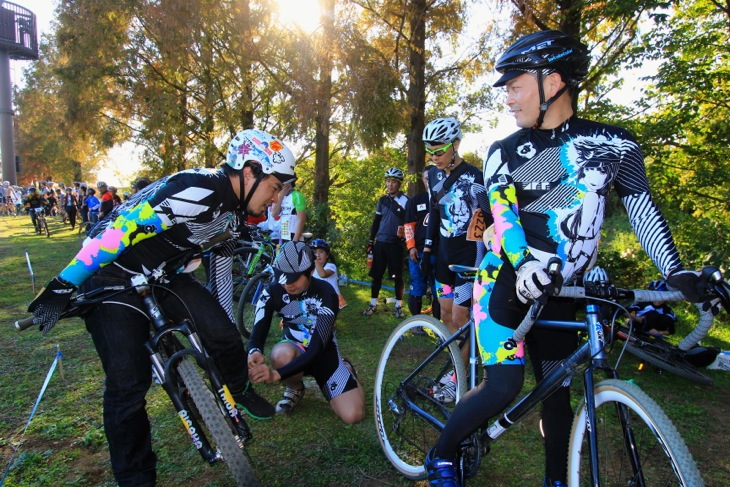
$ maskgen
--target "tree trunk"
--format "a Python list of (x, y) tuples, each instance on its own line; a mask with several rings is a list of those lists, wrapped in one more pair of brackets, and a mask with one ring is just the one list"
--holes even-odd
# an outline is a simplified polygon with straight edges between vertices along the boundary
[[(407, 173), (412, 174), (419, 174), (424, 166), (425, 158), (424, 146), (422, 140), (422, 135), (425, 124), (426, 87), (425, 74), (425, 22), (427, 10), (426, 0), (414, 0), (409, 2), (407, 16), (411, 34), (409, 46), (409, 84), (407, 94), (407, 100), (410, 111), (410, 130), (407, 138), (408, 160)], [(409, 184), (408, 195), (412, 196), (424, 190), (420, 176), (414, 184)]]
[(316, 127), (315, 142), (316, 146), (315, 159), (315, 172), (313, 198), (314, 206), (328, 202), (328, 196), (330, 180), (329, 161), (329, 140), (331, 108), (332, 72), (333, 68), (332, 51), (330, 47), (335, 40), (334, 29), (335, 0), (320, 0), (321, 14), (321, 23), (323, 34), (319, 75), (319, 92), (317, 102), (317, 113), (315, 119)]

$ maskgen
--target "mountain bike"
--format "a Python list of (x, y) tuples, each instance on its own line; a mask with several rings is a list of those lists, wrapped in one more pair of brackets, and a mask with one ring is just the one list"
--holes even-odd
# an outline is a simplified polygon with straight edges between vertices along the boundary
[(237, 309), (235, 315), (237, 327), (243, 338), (248, 339), (250, 335), (254, 322), (256, 306), (258, 300), (266, 286), (270, 283), (274, 275), (273, 267), (269, 264), (264, 270), (251, 278), (242, 292), (237, 305)]
[[(461, 484), (476, 474), (483, 456), (487, 454), (492, 443), (569, 379), (582, 372), (584, 386), (583, 399), (574, 418), (570, 442), (568, 473), (569, 485), (671, 485), (703, 485), (702, 478), (682, 438), (661, 408), (635, 384), (619, 380), (617, 370), (608, 363), (608, 354), (613, 334), (604, 332), (602, 308), (605, 304), (617, 306), (610, 287), (599, 284), (582, 287), (563, 287), (558, 296), (585, 300), (585, 318), (581, 321), (536, 320), (540, 308), (534, 306), (514, 333), (515, 342), (521, 340), (532, 326), (581, 331), (587, 338), (578, 349), (531, 390), (484, 429), (473, 433), (461, 444), (456, 463)], [(374, 393), (374, 411), (379, 442), (390, 463), (404, 476), (413, 480), (425, 478), (424, 460), (427, 452), (434, 446), (455, 405), (466, 391), (476, 386), (478, 373), (475, 328), (473, 319), (452, 335), (442, 323), (427, 315), (416, 315), (400, 323), (388, 338), (377, 366)], [(634, 290), (635, 299), (643, 301), (684, 299), (680, 293)], [(456, 400), (450, 403), (439, 399), (439, 389), (444, 386), (444, 377), (456, 380)], [(469, 384), (458, 344), (465, 337), (469, 338)], [(715, 292), (716, 284), (723, 280), (719, 272), (711, 274), (715, 284), (708, 286), (708, 294), (720, 298), (724, 307), (730, 304), (727, 295)], [(475, 272), (475, 268), (451, 266), (456, 273)], [(604, 372), (608, 379), (597, 382), (598, 371)]]
[(234, 300), (239, 300), (246, 286), (252, 277), (260, 273), (272, 262), (276, 252), (276, 247), (270, 237), (270, 232), (260, 230), (256, 228), (250, 230), (251, 241), (239, 241), (239, 246), (234, 250), (233, 275), (233, 296)]
[[(232, 396), (203, 345), (191, 322), (187, 318), (175, 323), (167, 319), (155, 299), (154, 290), (167, 279), (184, 269), (185, 265), (201, 254), (195, 253), (188, 254), (162, 264), (147, 276), (139, 274), (131, 277), (129, 285), (102, 287), (75, 297), (61, 319), (83, 315), (85, 311), (103, 302), (113, 301), (114, 297), (129, 292), (136, 292), (144, 304), (146, 314), (150, 317), (151, 329), (150, 338), (145, 345), (151, 360), (153, 378), (168, 394), (194, 446), (206, 462), (213, 463), (223, 461), (234, 479), (239, 486), (259, 485), (244, 447), (253, 434), (236, 406)], [(33, 317), (15, 323), (16, 329), (22, 330), (33, 326)]]
[(38, 208), (31, 208), (35, 215), (35, 232), (41, 235), (45, 234), (47, 238), (50, 237), (50, 232), (45, 214), (45, 210), (42, 206)]

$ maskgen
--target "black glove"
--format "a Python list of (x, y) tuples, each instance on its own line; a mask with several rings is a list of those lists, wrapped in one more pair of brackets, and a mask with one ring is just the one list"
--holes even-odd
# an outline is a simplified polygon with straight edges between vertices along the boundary
[(666, 279), (667, 285), (674, 290), (680, 291), (689, 302), (696, 303), (703, 301), (706, 297), (703, 287), (705, 287), (700, 278), (700, 272), (682, 270), (671, 273)]
[(373, 240), (369, 240), (367, 246), (366, 251), (366, 255), (372, 253), (374, 244)]
[(701, 311), (711, 311), (714, 317), (718, 314), (722, 308), (721, 303), (719, 298), (711, 298), (708, 296), (705, 288), (707, 284), (699, 272), (693, 271), (681, 270), (673, 273), (668, 276), (666, 280), (668, 286), (673, 289), (681, 291), (685, 298), (689, 301), (696, 304)]
[(34, 324), (39, 326), (39, 330), (45, 335), (56, 323), (65, 309), (67, 308), (73, 294), (77, 288), (72, 284), (65, 281), (56, 276), (45, 285), (30, 304), (27, 310), (35, 315)]
[(421, 260), (420, 265), (421, 270), (425, 278), (431, 274), (431, 254), (430, 250), (428, 251), (424, 250)]

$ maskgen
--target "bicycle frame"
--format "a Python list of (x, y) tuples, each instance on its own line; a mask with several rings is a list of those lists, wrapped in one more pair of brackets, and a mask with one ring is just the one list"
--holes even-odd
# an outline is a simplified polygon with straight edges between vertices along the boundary
[[(586, 315), (583, 321), (536, 320), (535, 326), (568, 331), (582, 331), (587, 333), (587, 340), (558, 367), (550, 373), (529, 392), (520, 398), (518, 402), (506, 410), (478, 436), (482, 451), (486, 451), (489, 445), (522, 419), (537, 406), (560, 387), (568, 379), (574, 376), (582, 365), (588, 364), (583, 374), (585, 407), (589, 424), (595, 424), (595, 399), (593, 393), (596, 383), (594, 371), (600, 369), (606, 372), (607, 378), (618, 379), (618, 373), (608, 364), (607, 340), (601, 320), (599, 304), (587, 303), (586, 308)], [(408, 397), (408, 384), (442, 351), (468, 333), (471, 338), (469, 367), (470, 375), (470, 390), (475, 387), (477, 362), (473, 321), (470, 321), (444, 341), (411, 373), (399, 384), (400, 396), (408, 407), (437, 430), (442, 430), (445, 425), (442, 421), (422, 409)], [(600, 478), (598, 460), (598, 442), (595, 429), (589, 431), (589, 441), (592, 483), (596, 486), (600, 485)], [(622, 428), (627, 432), (626, 441), (633, 442), (631, 427), (624, 419), (625, 413), (620, 415)], [(632, 458), (631, 462), (635, 475), (642, 477), (640, 466), (639, 458)], [(390, 399), (388, 407), (398, 409), (397, 405)]]
[[(236, 407), (235, 402), (228, 388), (222, 381), (212, 361), (206, 352), (196, 332), (192, 329), (190, 321), (186, 319), (177, 324), (169, 324), (152, 296), (151, 287), (146, 276), (140, 274), (132, 277), (132, 285), (143, 300), (155, 332), (145, 346), (149, 354), (155, 376), (172, 401), (194, 445), (204, 459), (211, 463), (220, 460), (220, 456), (210, 445), (194, 414), (189, 414), (187, 404), (176, 383), (173, 365), (189, 355), (193, 356), (200, 367), (205, 371), (216, 393), (216, 399), (231, 418), (241, 441), (245, 442), (252, 437), (250, 430)], [(180, 343), (173, 337), (180, 334), (186, 337), (193, 348), (182, 348)]]

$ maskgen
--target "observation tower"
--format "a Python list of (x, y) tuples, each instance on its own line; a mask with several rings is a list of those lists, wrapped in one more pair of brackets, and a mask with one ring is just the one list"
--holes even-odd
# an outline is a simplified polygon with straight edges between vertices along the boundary
[(2, 169), (3, 179), (17, 185), (16, 162), (14, 140), (14, 131), (12, 97), (12, 86), (10, 74), (10, 59), (21, 60), (35, 60), (39, 58), (36, 16), (30, 11), (25, 8), (7, 1), (3, 1), (0, 5), (0, 151), (2, 155)]

